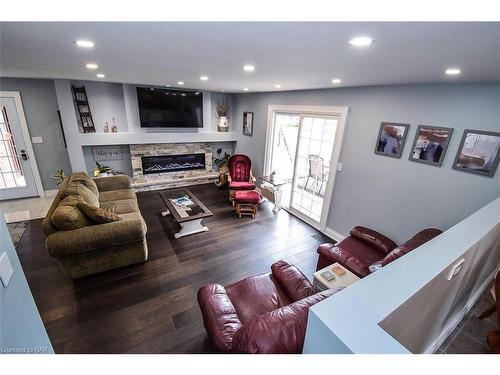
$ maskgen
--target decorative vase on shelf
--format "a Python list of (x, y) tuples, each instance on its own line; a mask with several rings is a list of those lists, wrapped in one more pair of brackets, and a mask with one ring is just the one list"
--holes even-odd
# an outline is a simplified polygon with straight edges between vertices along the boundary
[(112, 119), (112, 123), (111, 132), (113, 133), (117, 133), (118, 131), (117, 127), (114, 116)]
[(228, 132), (228, 120), (226, 116), (221, 116), (219, 119), (218, 127), (218, 131), (221, 132)]
[(109, 131), (109, 127), (108, 122), (105, 122), (105, 124), (103, 128), (103, 131), (106, 133), (110, 132)]

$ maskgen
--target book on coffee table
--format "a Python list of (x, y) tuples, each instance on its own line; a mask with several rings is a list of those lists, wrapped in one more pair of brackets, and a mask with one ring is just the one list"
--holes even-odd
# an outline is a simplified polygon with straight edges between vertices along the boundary
[(336, 265), (331, 268), (331, 269), (336, 275), (340, 276), (346, 273), (344, 269), (341, 267), (337, 265)]

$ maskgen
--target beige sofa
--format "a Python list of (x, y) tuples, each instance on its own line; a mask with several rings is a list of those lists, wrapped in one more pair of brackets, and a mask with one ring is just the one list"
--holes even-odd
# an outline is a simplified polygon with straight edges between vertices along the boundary
[[(131, 188), (129, 178), (122, 175), (92, 179), (83, 172), (77, 172), (65, 178), (60, 187), (58, 193), (42, 223), (42, 228), (46, 235), (46, 247), (50, 255), (56, 259), (67, 276), (72, 279), (146, 261), (148, 254), (146, 239), (147, 228), (145, 222), (140, 213), (135, 192)], [(78, 206), (67, 204), (73, 200), (82, 201), (89, 206), (101, 208), (113, 213), (116, 221), (99, 224), (94, 222), (84, 215)]]

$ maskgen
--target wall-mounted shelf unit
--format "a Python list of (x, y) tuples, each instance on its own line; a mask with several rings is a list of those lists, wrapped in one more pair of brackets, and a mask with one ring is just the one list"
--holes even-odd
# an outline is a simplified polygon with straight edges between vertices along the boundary
[(80, 118), (80, 124), (82, 128), (84, 133), (95, 133), (96, 131), (93, 120), (85, 88), (84, 86), (80, 87), (72, 86), (72, 89), (75, 105)]

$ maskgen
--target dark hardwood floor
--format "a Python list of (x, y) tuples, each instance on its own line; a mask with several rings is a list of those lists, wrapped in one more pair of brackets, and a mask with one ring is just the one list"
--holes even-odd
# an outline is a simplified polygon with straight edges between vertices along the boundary
[(214, 282), (226, 285), (252, 275), (268, 272), (273, 261), (285, 259), (294, 263), (310, 278), (315, 267), (318, 242), (310, 236), (319, 232), (282, 210), (273, 216), (271, 203), (262, 203), (256, 218), (246, 217), (239, 220), (227, 198), (227, 191), (218, 189), (213, 184), (189, 187), (215, 215), (204, 220), (211, 231), (175, 240), (173, 236), (177, 228), (170, 217), (162, 217), (163, 203), (157, 192), (143, 192), (138, 194), (140, 208), (148, 227), (149, 260), (145, 263), (99, 274), (72, 281), (66, 278), (53, 258), (48, 255), (44, 245), (45, 237), (41, 229), (41, 220), (31, 221), (17, 249), (26, 277), (56, 353), (205, 353), (213, 351), (203, 327), (196, 297), (197, 289), (204, 284)]

